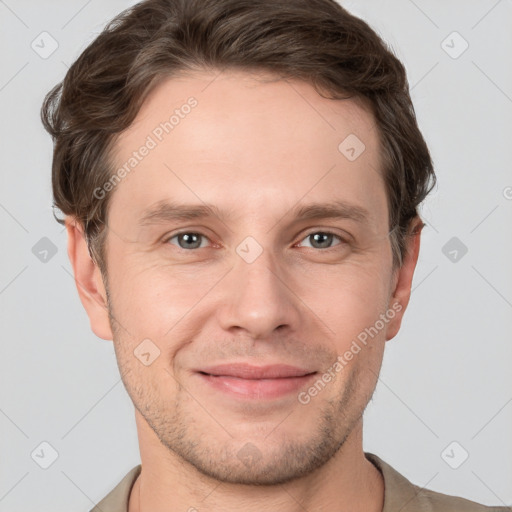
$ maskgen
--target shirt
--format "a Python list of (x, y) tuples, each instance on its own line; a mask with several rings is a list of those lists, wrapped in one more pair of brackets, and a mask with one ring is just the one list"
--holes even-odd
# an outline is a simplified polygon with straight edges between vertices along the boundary
[[(365, 452), (365, 457), (373, 463), (383, 476), (384, 486), (384, 503), (382, 512), (508, 512), (512, 512), (512, 507), (488, 507), (460, 497), (451, 496), (425, 489), (413, 484), (397, 471), (374, 454)], [(128, 512), (128, 502), (131, 489), (142, 468), (140, 464), (130, 470), (117, 486), (94, 507), (90, 512)]]

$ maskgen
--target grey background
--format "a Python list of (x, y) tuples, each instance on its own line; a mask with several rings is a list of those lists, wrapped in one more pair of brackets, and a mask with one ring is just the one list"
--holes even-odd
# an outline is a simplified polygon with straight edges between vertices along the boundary
[[(512, 504), (512, 337), (512, 236), (512, 141), (512, 2), (508, 0), (392, 0), (342, 1), (349, 10), (367, 20), (391, 45), (407, 67), (419, 123), (431, 149), (440, 183), (421, 210), (426, 221), (411, 300), (400, 334), (388, 343), (379, 385), (366, 413), (364, 449), (382, 457), (416, 484), (490, 505)], [(52, 143), (39, 122), (39, 109), (45, 93), (63, 77), (68, 67), (111, 17), (133, 3), (121, 0), (57, 1), (0, 0), (0, 63), (1, 153), (0, 219), (2, 239), (0, 286), (0, 319), (2, 327), (0, 401), (0, 512), (88, 510), (111, 490), (129, 469), (140, 462), (132, 405), (121, 382), (111, 342), (100, 340), (92, 333), (77, 294), (66, 252), (66, 234), (52, 218), (50, 176)], [(47, 52), (51, 47), (51, 39), (40, 40), (45, 30), (59, 43), (55, 53), (44, 59), (31, 47), (32, 40)], [(51, 449), (41, 443), (48, 442), (59, 456), (46, 470), (39, 465), (51, 462)], [(449, 466), (459, 464), (465, 451), (470, 456), (457, 470)], [(55, 254), (40, 252), (54, 245)], [(453, 59), (464, 47), (464, 39), (470, 47)]]

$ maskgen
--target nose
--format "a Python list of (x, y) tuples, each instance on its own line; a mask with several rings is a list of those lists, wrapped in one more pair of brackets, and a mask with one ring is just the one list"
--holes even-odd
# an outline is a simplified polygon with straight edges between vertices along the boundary
[(270, 251), (264, 250), (262, 254), (254, 261), (250, 263), (235, 255), (234, 266), (227, 276), (223, 284), (217, 312), (220, 325), (224, 330), (236, 334), (244, 334), (254, 339), (265, 339), (271, 337), (273, 331), (287, 328), (292, 331), (296, 331), (300, 320), (300, 300), (293, 292), (294, 287), (290, 273), (285, 271), (275, 261)]

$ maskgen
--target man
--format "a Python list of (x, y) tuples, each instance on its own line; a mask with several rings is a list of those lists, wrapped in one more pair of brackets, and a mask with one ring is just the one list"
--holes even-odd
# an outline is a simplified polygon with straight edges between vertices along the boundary
[(53, 185), (55, 203), (67, 217), (68, 249), (80, 297), (96, 336), (113, 342), (122, 379), (134, 406), (142, 461), (93, 510), (105, 512), (216, 511), (456, 511), (504, 510), (418, 488), (375, 455), (362, 452), (362, 416), (375, 388), (386, 342), (396, 335), (409, 300), (423, 224), (417, 208), (436, 183), (430, 155), (416, 122), (403, 67), (371, 29), (331, 0), (147, 0), (126, 11), (110, 24), (71, 67), (63, 83), (49, 93), (42, 111), (45, 126), (55, 139)]

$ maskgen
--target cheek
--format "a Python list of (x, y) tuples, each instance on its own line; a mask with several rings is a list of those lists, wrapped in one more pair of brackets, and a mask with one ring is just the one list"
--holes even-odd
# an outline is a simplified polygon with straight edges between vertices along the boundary
[(111, 289), (112, 301), (115, 307), (115, 318), (137, 339), (149, 338), (157, 340), (172, 339), (171, 331), (181, 331), (188, 320), (190, 314), (202, 299), (207, 297), (209, 291), (228, 269), (210, 268), (194, 269), (175, 266), (159, 262), (154, 264), (120, 261), (111, 279)]
[(343, 264), (336, 266), (326, 266), (321, 270), (317, 269), (313, 271), (302, 273), (301, 281), (297, 282), (296, 293), (304, 302), (330, 329), (336, 333), (336, 337), (346, 340), (348, 336), (353, 336), (366, 327), (374, 324), (379, 315), (387, 311), (390, 285), (390, 279), (388, 269), (377, 261), (372, 266), (366, 262), (362, 264)]
[[(149, 262), (145, 255), (128, 254), (112, 269), (111, 292), (116, 318), (137, 339), (172, 340), (173, 336), (168, 332), (181, 333), (190, 327), (192, 316), (196, 320), (214, 316), (218, 309), (227, 305), (232, 290), (222, 288), (234, 282), (232, 278), (222, 282), (223, 277), (233, 265), (233, 261), (209, 262), (191, 265), (173, 265), (159, 258)], [(360, 256), (353, 256), (334, 264), (324, 264), (308, 262), (282, 262), (280, 270), (280, 278), (285, 284), (280, 299), (289, 301), (288, 306), (299, 309), (309, 316), (308, 324), (317, 326), (328, 338), (340, 339), (347, 343), (362, 330), (374, 323), (379, 314), (385, 311), (389, 294), (390, 278), (386, 260), (373, 253), (367, 253)], [(209, 296), (209, 292), (214, 289), (214, 294)]]

